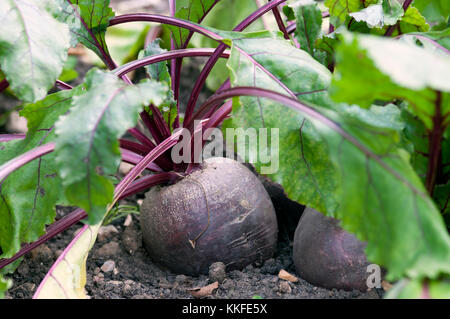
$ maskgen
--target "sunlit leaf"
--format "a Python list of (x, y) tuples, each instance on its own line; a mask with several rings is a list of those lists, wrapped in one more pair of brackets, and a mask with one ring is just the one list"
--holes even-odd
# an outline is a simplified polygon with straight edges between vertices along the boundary
[(43, 98), (54, 84), (62, 70), (69, 46), (69, 33), (66, 25), (57, 21), (47, 10), (48, 0), (39, 1), (25, 0), (2, 0), (0, 4), (0, 17), (3, 21), (0, 25), (0, 65), (12, 89), (17, 97), (28, 102), (34, 102)]
[(86, 225), (82, 228), (72, 241), (58, 258), (45, 277), (34, 294), (33, 299), (85, 299), (89, 297), (85, 294), (86, 274), (86, 263), (89, 252), (95, 242), (101, 222), (93, 226)]
[[(206, 16), (209, 12), (220, 0), (177, 0), (176, 3), (176, 10), (175, 17), (197, 23), (200, 23)], [(185, 43), (188, 38), (189, 31), (185, 29), (176, 27), (170, 27), (171, 31), (172, 29), (173, 38), (177, 47), (182, 48), (186, 47)], [(228, 0), (224, 0), (224, 2), (229, 2)]]
[[(12, 173), (2, 184), (0, 190), (0, 246), (3, 252), (2, 257), (12, 257), (20, 248), (22, 243), (35, 241), (44, 233), (46, 224), (53, 222), (55, 215), (55, 206), (61, 199), (61, 181), (54, 161), (55, 157), (53, 153), (35, 160)], [(0, 163), (3, 163), (38, 146), (54, 141), (55, 135), (54, 124), (60, 116), (67, 112), (70, 107), (72, 99), (83, 92), (82, 86), (77, 88), (49, 95), (45, 99), (34, 104), (25, 105), (20, 114), (28, 120), (28, 133), (25, 139), (0, 144)]]
[(428, 128), (432, 128), (432, 120), (436, 107), (440, 107), (444, 117), (450, 112), (449, 93), (440, 94), (435, 91), (450, 92), (450, 58), (436, 54), (418, 46), (409, 44), (399, 41), (371, 36), (353, 36), (347, 33), (336, 54), (337, 65), (335, 78), (331, 87), (334, 100), (357, 104), (363, 107), (368, 107), (376, 99), (384, 100), (403, 99), (409, 102), (409, 106), (414, 114), (418, 115)]
[(56, 159), (58, 171), (63, 181), (65, 195), (70, 204), (80, 207), (88, 213), (88, 222), (95, 225), (104, 214), (108, 205), (112, 202), (114, 186), (112, 176), (117, 170), (121, 160), (118, 139), (128, 129), (136, 125), (138, 116), (144, 106), (151, 102), (159, 106), (164, 100), (167, 94), (168, 86), (152, 81), (146, 81), (133, 86), (129, 86), (112, 74), (94, 69), (87, 74), (85, 82), (87, 92), (73, 101), (69, 114), (60, 118), (56, 125)]
[(309, 0), (300, 0), (289, 4), (290, 5), (284, 7), (284, 12), (290, 17), (295, 17), (297, 27), (295, 33), (300, 45), (301, 49), (307, 51), (310, 55), (314, 56), (314, 45), (321, 32), (322, 22), (322, 14), (316, 2)]
[(393, 25), (402, 17), (404, 12), (401, 5), (398, 1), (394, 0), (381, 0), (376, 4), (372, 4), (358, 12), (350, 13), (350, 16), (354, 18), (358, 22), (362, 21), (366, 22), (368, 26), (372, 28), (375, 27), (381, 28), (385, 25)]
[(337, 27), (345, 21), (347, 17), (350, 13), (359, 11), (372, 4), (376, 4), (379, 0), (326, 0), (325, 5), (329, 8), (329, 12), (331, 16), (331, 21), (333, 25)]
[(78, 43), (81, 43), (96, 53), (106, 64), (105, 56), (109, 54), (105, 39), (105, 33), (109, 24), (109, 20), (114, 17), (114, 12), (109, 6), (109, 0), (57, 0), (63, 8), (63, 12), (58, 16), (59, 20), (63, 21), (69, 25), (71, 36), (71, 45), (74, 46)]

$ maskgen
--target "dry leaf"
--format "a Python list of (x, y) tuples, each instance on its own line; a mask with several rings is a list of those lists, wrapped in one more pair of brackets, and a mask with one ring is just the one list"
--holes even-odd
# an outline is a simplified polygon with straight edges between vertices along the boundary
[(132, 222), (132, 217), (130, 213), (126, 218), (123, 225), (126, 227), (130, 226)]
[(280, 279), (286, 280), (293, 283), (298, 282), (298, 278), (295, 276), (282, 269), (279, 273), (278, 276)]
[(392, 284), (388, 282), (383, 280), (381, 284), (382, 287), (384, 291), (387, 291), (392, 288)]
[(193, 297), (198, 298), (202, 298), (211, 295), (214, 290), (218, 288), (219, 284), (218, 285), (218, 281), (215, 282), (209, 285), (199, 288), (189, 289), (188, 291)]

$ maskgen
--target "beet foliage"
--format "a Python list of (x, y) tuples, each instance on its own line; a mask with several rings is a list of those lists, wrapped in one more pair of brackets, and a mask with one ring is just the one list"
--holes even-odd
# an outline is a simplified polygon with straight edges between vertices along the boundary
[[(169, 1), (171, 16), (143, 14), (114, 15), (108, 1), (60, 0), (51, 1), (7, 0), (0, 5), (4, 20), (0, 27), (0, 67), (5, 77), (0, 84), (1, 91), (9, 88), (24, 103), (20, 114), (28, 120), (27, 135), (5, 135), (1, 137), (0, 165), (0, 245), (2, 253), (0, 267), (8, 265), (33, 248), (81, 220), (88, 223), (64, 256), (76, 263), (83, 263), (82, 254), (94, 243), (90, 240), (80, 244), (88, 232), (93, 232), (119, 199), (147, 190), (154, 185), (173, 183), (195, 170), (197, 165), (173, 162), (169, 152), (181, 138), (177, 128), (185, 127), (194, 133), (194, 120), (202, 120), (200, 128), (279, 128), (279, 140), (279, 170), (267, 177), (282, 184), (290, 198), (341, 221), (341, 226), (367, 243), (366, 254), (369, 261), (387, 268), (387, 280), (398, 281), (390, 296), (419, 297), (426, 290), (426, 296), (439, 297), (449, 293), (450, 257), (450, 239), (445, 222), (449, 215), (450, 123), (449, 8), (445, 1), (407, 0), (400, 4), (395, 0), (328, 0), (324, 2), (275, 0), (268, 2), (230, 30), (220, 30), (200, 24), (219, 1), (207, 0)], [(109, 53), (104, 37), (108, 26), (134, 21), (163, 23), (171, 36), (170, 51), (164, 52), (156, 40), (142, 51), (140, 59), (118, 67)], [(84, 83), (73, 88), (59, 79), (69, 47), (80, 43), (99, 55), (108, 70), (92, 69), (86, 76)], [(209, 56), (194, 86), (183, 117), (179, 105), (180, 74), (184, 57)], [(199, 93), (218, 60), (225, 58), (229, 77), (206, 102), (197, 107)], [(279, 30), (243, 31), (269, 11)], [(194, 32), (219, 43), (216, 48), (187, 49)], [(72, 214), (54, 222), (56, 204), (79, 206)], [(122, 161), (136, 165), (118, 184), (113, 177)], [(145, 66), (149, 78), (133, 84), (126, 73)], [(0, 276), (0, 294), (11, 283)], [(136, 127), (140, 117), (151, 137)], [(251, 153), (241, 154), (245, 159), (257, 158)], [(138, 178), (144, 170), (154, 173)], [(59, 90), (55, 93), (46, 93), (54, 86)], [(123, 138), (127, 131), (135, 140)], [(257, 171), (263, 163), (256, 162)]]

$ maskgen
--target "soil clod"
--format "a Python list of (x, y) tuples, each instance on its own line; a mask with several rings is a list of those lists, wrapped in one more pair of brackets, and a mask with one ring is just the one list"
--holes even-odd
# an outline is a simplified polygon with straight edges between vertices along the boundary
[(222, 283), (226, 278), (225, 264), (221, 262), (216, 262), (212, 264), (209, 269), (209, 278), (211, 282), (213, 282), (217, 281), (220, 283)]

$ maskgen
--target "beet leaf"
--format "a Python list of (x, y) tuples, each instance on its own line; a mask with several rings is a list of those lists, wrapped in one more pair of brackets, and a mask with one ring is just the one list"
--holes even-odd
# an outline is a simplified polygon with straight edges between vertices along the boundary
[(93, 69), (86, 77), (86, 93), (74, 100), (69, 114), (61, 117), (56, 124), (56, 151), (57, 155), (56, 160), (58, 171), (63, 180), (64, 192), (69, 203), (80, 207), (88, 213), (90, 225), (97, 223), (104, 213), (108, 204), (112, 202), (114, 186), (111, 177), (117, 171), (121, 158), (118, 140), (128, 129), (136, 125), (139, 113), (142, 111), (143, 105), (147, 105), (151, 102), (158, 105), (164, 100), (168, 89), (165, 85), (155, 82), (147, 81), (134, 86), (129, 86), (112, 74)]
[[(53, 222), (55, 215), (55, 205), (62, 202), (61, 181), (55, 163), (55, 155), (52, 153), (31, 162), (17, 170), (2, 181), (0, 191), (0, 245), (3, 252), (2, 257), (11, 257), (20, 249), (21, 244), (37, 240), (45, 231), (45, 225)], [(64, 91), (49, 95), (45, 99), (34, 104), (26, 104), (20, 114), (28, 120), (28, 131), (26, 139), (10, 141), (1, 145), (0, 156), (0, 163), (3, 163), (36, 147), (54, 141), (55, 137), (54, 124), (59, 117), (68, 111), (74, 96), (81, 94), (83, 88), (79, 87), (72, 90)]]
[(45, 97), (48, 91), (53, 85), (60, 74), (67, 56), (67, 51), (69, 47), (69, 36), (68, 27), (54, 18), (47, 8), (49, 0), (38, 1), (26, 0), (5, 0), (0, 3), (0, 16), (2, 20), (0, 27), (0, 64), (12, 89), (19, 99), (30, 102), (34, 102)]

